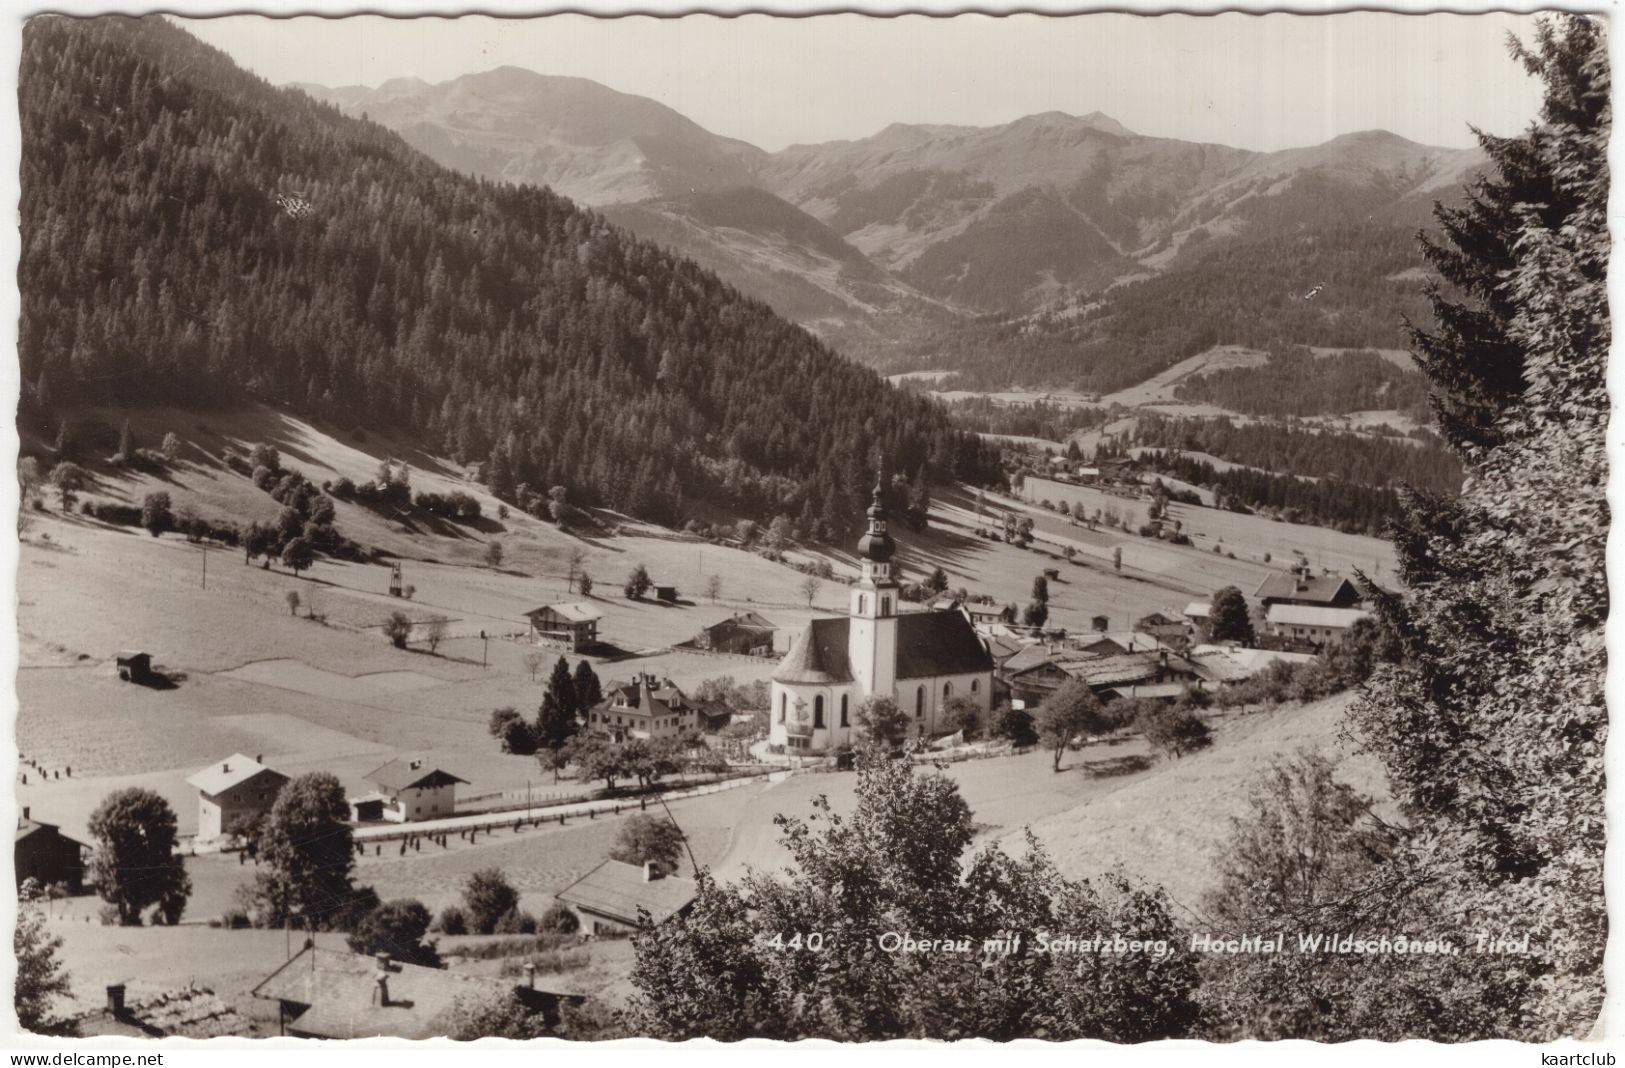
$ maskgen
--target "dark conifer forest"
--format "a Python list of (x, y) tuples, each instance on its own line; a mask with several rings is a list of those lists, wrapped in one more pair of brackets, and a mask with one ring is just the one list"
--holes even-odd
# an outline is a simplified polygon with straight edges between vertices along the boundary
[(577, 503), (611, 506), (667, 523), (681, 520), (699, 497), (745, 514), (806, 514), (824, 538), (850, 536), (878, 457), (889, 470), (979, 481), (997, 477), (997, 457), (925, 400), (894, 389), (700, 268), (633, 237), (544, 188), (495, 185), (445, 171), (375, 123), (351, 119), (297, 91), (276, 89), (162, 18), (37, 18), (26, 25), (20, 75), (22, 221), (20, 355), (24, 386), (20, 418), (42, 433), (75, 404), (277, 405), (342, 426), (396, 427), (462, 463), (476, 464), (497, 496), (562, 485)]

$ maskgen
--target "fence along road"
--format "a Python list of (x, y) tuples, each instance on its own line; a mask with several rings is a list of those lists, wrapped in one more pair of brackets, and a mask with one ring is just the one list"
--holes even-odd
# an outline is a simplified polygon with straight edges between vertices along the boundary
[[(373, 825), (357, 828), (352, 835), (356, 841), (379, 842), (456, 831), (508, 827), (518, 822), (547, 822), (577, 816), (620, 813), (629, 809), (642, 810), (648, 808), (649, 794), (638, 798), (581, 802), (568, 804), (515, 809), (401, 824)], [(668, 802), (706, 795), (765, 781), (777, 781), (791, 774), (785, 770), (750, 775), (659, 795)]]

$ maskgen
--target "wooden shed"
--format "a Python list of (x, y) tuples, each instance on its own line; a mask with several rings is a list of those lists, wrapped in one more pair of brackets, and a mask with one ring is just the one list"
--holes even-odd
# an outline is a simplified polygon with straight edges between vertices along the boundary
[(151, 654), (136, 650), (124, 650), (116, 653), (116, 665), (119, 678), (124, 681), (141, 683), (150, 679), (152, 674)]

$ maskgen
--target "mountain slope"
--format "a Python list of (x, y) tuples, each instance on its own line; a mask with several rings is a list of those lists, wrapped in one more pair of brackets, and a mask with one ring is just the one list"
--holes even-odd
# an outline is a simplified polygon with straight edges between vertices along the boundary
[(374, 91), (358, 86), (331, 89), (305, 84), (297, 87), (353, 115), (362, 113), (398, 132), (410, 144), (448, 167), (497, 181), (543, 185), (584, 204), (603, 205), (746, 185), (765, 153), (745, 143), (716, 136), (675, 111), (648, 98), (621, 93), (584, 78), (547, 76), (518, 67), (506, 66), (433, 85), (415, 79), (386, 82)]
[(895, 469), (983, 479), (993, 460), (928, 402), (903, 395), (701, 269), (627, 234), (542, 188), (485, 184), (435, 165), (380, 125), (350, 119), (300, 93), (272, 88), (162, 18), (32, 19), (26, 28), (19, 98), (23, 134), (20, 359), (26, 387), (19, 419), (51, 425), (58, 407), (95, 402), (228, 404), (259, 398), (354, 425), (395, 427), (462, 462), (478, 463), (497, 495), (523, 503), (561, 485), (575, 501), (606, 504), (667, 522), (681, 521), (696, 498), (756, 515), (800, 511), (810, 532), (849, 535), (877, 452)]
[(542, 184), (577, 201), (605, 209), (614, 222), (695, 260), (781, 313), (849, 349), (866, 350), (897, 336), (918, 333), (919, 326), (954, 319), (958, 313), (866, 261), (863, 254), (811, 218), (758, 185), (755, 176), (768, 154), (752, 146), (710, 133), (682, 115), (650, 99), (622, 93), (586, 79), (547, 76), (512, 66), (431, 85), (417, 80), (387, 82), (377, 88), (297, 86), (353, 116), (364, 115), (397, 131), (406, 141), (447, 167), (497, 182)]
[[(1214, 344), (1399, 345), (1399, 317), (1411, 304), (1416, 270), (1409, 234), (1428, 223), (1433, 199), (1454, 197), (1483, 159), (1477, 150), (1433, 149), (1379, 130), (1351, 134), (1314, 146), (1267, 153), (1139, 135), (1104, 115), (1035, 114), (995, 127), (895, 124), (868, 138), (790, 147), (771, 155), (707, 132), (661, 105), (586, 82), (505, 69), (433, 86), (410, 82), (312, 92), (384, 122), (448, 166), (501, 181), (540, 181), (605, 208), (616, 222), (690, 257), (866, 362), (894, 371), (922, 367), (964, 369), (971, 385), (1068, 384), (1121, 388)], [(1311, 307), (1299, 307), (1287, 298), (1323, 284), (1333, 287)], [(1214, 298), (1189, 302), (1192, 290)]]

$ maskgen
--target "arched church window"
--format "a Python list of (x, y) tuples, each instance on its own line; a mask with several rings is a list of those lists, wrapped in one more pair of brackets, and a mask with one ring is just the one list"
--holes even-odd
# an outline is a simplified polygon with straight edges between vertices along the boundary
[(849, 695), (842, 693), (840, 705), (840, 726), (844, 728), (849, 726)]
[(972, 679), (970, 686), (971, 694), (975, 694), (979, 693), (979, 679)]
[(945, 702), (952, 697), (952, 682), (945, 682), (943, 688), (943, 698)]
[(786, 722), (787, 702), (787, 694), (781, 693), (780, 698), (780, 703), (778, 721), (781, 725)]
[(883, 596), (880, 600), (880, 610), (879, 614), (882, 616), (888, 616), (890, 612), (890, 600), (889, 596)]
[(815, 697), (814, 708), (814, 728), (824, 728), (824, 698), (821, 694)]
[(919, 718), (923, 717), (924, 705), (925, 687), (921, 686), (917, 688), (916, 699), (916, 717)]
[(858, 612), (860, 615), (865, 613), (866, 609), (866, 596), (860, 593), (858, 600)]

